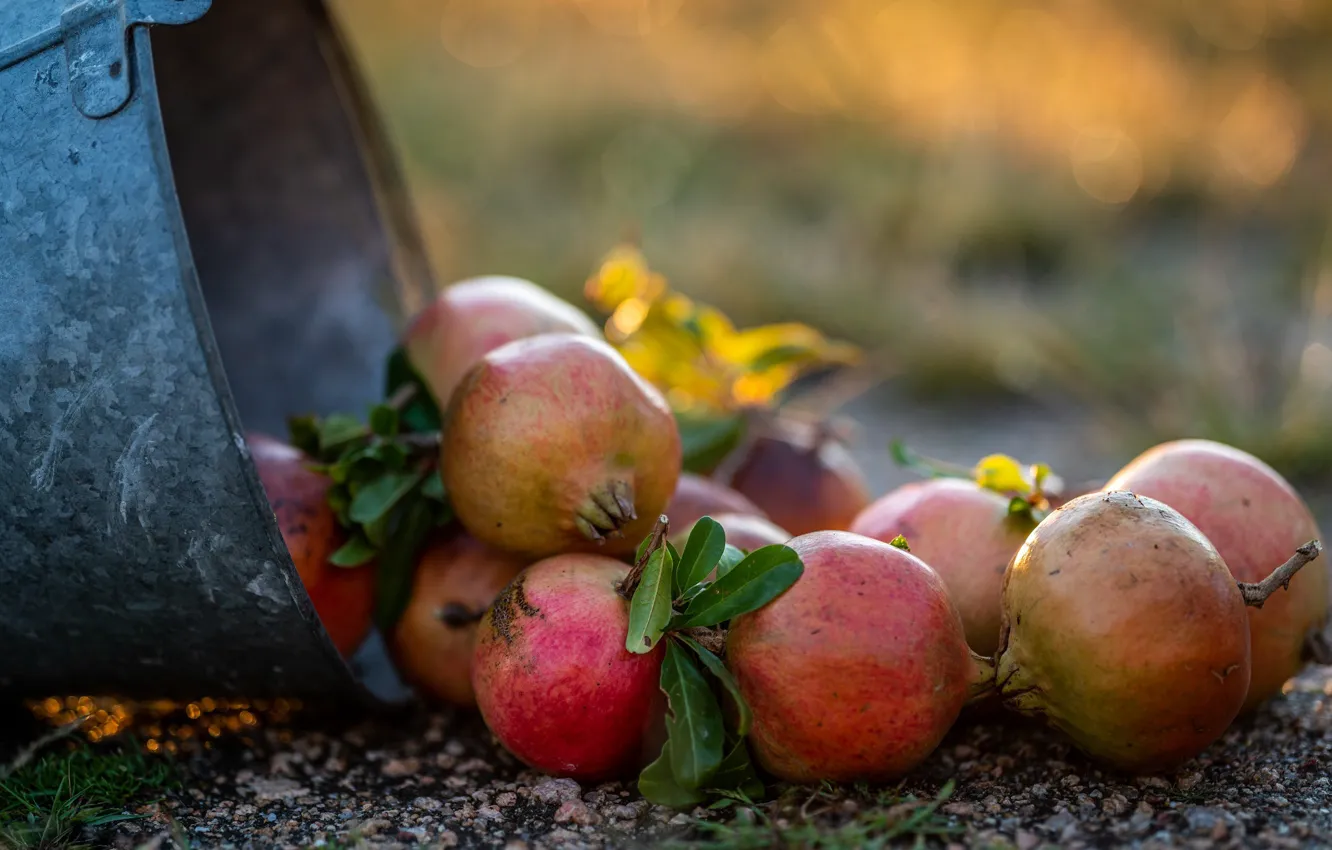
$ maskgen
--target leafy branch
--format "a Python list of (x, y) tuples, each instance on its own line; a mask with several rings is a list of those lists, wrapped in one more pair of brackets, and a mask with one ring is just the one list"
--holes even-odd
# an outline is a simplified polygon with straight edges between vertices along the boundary
[(385, 402), (371, 406), (364, 421), (348, 414), (290, 417), (287, 422), (291, 443), (316, 461), (313, 468), (329, 477), (328, 502), (341, 525), (349, 532), (348, 541), (329, 557), (333, 565), (350, 568), (376, 562), (376, 624), (385, 631), (398, 620), (407, 603), (417, 559), (435, 529), (453, 522), (453, 514), (439, 474), (440, 414), (420, 376), (412, 368), (400, 348), (391, 354), (386, 369)]
[[(640, 772), (639, 790), (650, 802), (673, 807), (688, 807), (714, 796), (742, 794), (753, 799), (765, 792), (751, 761), (745, 740), (752, 723), (752, 714), (733, 675), (710, 645), (721, 646), (720, 632), (733, 618), (759, 609), (788, 589), (803, 574), (803, 565), (795, 551), (784, 545), (765, 546), (747, 554), (726, 542), (723, 527), (709, 516), (697, 521), (680, 553), (666, 540), (669, 525), (664, 515), (639, 549), (634, 568), (620, 590), (631, 598), (626, 644), (627, 651), (644, 655), (665, 641), (660, 685), (668, 700), (667, 738), (660, 756)], [(723, 703), (733, 710), (724, 714)]]
[(1061, 493), (1064, 483), (1047, 464), (1041, 463), (1025, 466), (1012, 457), (1002, 454), (989, 454), (970, 467), (926, 456), (909, 447), (901, 439), (893, 439), (888, 446), (895, 464), (927, 478), (955, 478), (973, 481), (978, 486), (1009, 498), (1009, 516), (1037, 523), (1051, 511), (1050, 497)]

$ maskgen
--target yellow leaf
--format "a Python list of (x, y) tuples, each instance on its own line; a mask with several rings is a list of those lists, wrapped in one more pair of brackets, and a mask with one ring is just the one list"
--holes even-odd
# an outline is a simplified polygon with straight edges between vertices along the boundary
[(974, 468), (974, 479), (979, 486), (999, 492), (1026, 495), (1032, 492), (1032, 485), (1025, 476), (1023, 466), (1014, 458), (1000, 454), (992, 454), (979, 461)]
[(632, 245), (620, 245), (610, 251), (603, 260), (598, 270), (586, 281), (584, 291), (585, 297), (603, 311), (611, 312), (630, 299), (636, 299), (650, 304), (666, 293), (666, 281), (661, 275), (651, 271), (642, 252)]

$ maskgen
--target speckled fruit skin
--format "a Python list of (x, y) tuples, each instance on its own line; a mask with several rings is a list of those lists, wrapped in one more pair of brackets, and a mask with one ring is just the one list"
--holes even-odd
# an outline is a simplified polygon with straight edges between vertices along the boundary
[[(465, 620), (466, 613), (485, 611), (505, 587), (531, 562), (526, 558), (484, 544), (462, 531), (431, 542), (419, 558), (408, 606), (393, 631), (389, 647), (398, 672), (420, 693), (431, 700), (465, 706), (476, 704), (470, 676), (478, 622)], [(451, 605), (464, 620), (449, 622), (447, 614)]]
[(554, 775), (590, 782), (631, 775), (651, 758), (645, 741), (663, 705), (658, 696), (663, 644), (642, 655), (629, 653), (624, 646), (628, 623), (628, 604), (616, 590), (630, 568), (616, 560), (598, 555), (572, 554), (552, 557), (533, 564), (506, 587), (479, 625), (472, 678), (479, 708), (488, 727), (511, 753), (528, 765)]
[(674, 493), (665, 510), (672, 527), (678, 529), (691, 525), (703, 516), (708, 515), (715, 517), (719, 514), (745, 514), (762, 517), (766, 517), (765, 513), (748, 498), (723, 484), (693, 473), (683, 472), (680, 476)]
[(1001, 593), (1005, 568), (1036, 524), (1028, 517), (1009, 515), (1008, 498), (963, 479), (941, 478), (909, 483), (878, 499), (855, 518), (849, 530), (886, 542), (900, 534), (906, 538), (912, 552), (942, 576), (950, 596), (961, 615), (970, 647), (981, 655), (992, 656), (998, 645), (1001, 620)]
[(1148, 497), (1117, 491), (1079, 496), (1045, 518), (1030, 536), (1007, 570), (1003, 596), (1005, 625), (996, 667), (1000, 693), (1011, 709), (1045, 718), (1093, 758), (1126, 772), (1146, 773), (1169, 770), (1196, 755), (1221, 736), (1238, 714), (1249, 685), (1250, 659), (1245, 603), (1225, 563), (1207, 538), (1174, 509)]
[[(784, 544), (794, 536), (762, 517), (739, 513), (720, 513), (710, 517), (722, 526), (727, 543), (747, 552), (769, 545)], [(671, 543), (682, 552), (696, 521), (676, 532), (672, 532)]]
[(762, 609), (735, 619), (727, 637), (727, 661), (755, 715), (749, 742), (758, 764), (779, 778), (797, 782), (890, 780), (909, 772), (932, 752), (962, 710), (975, 670), (958, 615), (938, 575), (917, 557), (884, 543), (845, 531), (804, 534), (788, 543), (801, 557), (805, 572), (790, 589)]
[[(551, 334), (511, 342), (485, 355), (455, 394), (447, 411), (441, 453), (442, 477), (459, 520), (479, 540), (535, 558), (563, 552), (592, 551), (610, 555), (632, 552), (649, 532), (675, 489), (681, 466), (681, 442), (674, 418), (662, 395), (633, 371), (607, 342), (571, 335)], [(608, 536), (600, 545), (579, 531), (578, 522), (610, 488), (624, 486), (636, 518), (621, 525), (621, 536)]]
[(305, 467), (311, 461), (296, 448), (263, 433), (250, 433), (246, 438), (251, 457), (277, 520), (285, 544), (316, 612), (335, 646), (344, 657), (352, 655), (369, 633), (372, 623), (374, 603), (375, 571), (372, 564), (349, 568), (335, 566), (327, 560), (346, 540), (346, 535), (326, 501), (329, 479)]
[(491, 275), (462, 280), (449, 286), (415, 316), (404, 334), (404, 344), (410, 361), (426, 383), (439, 406), (446, 406), (453, 391), (470, 368), (488, 352), (510, 341), (546, 333), (570, 333), (601, 337), (599, 329), (584, 313), (531, 281), (509, 276)]
[(863, 473), (843, 445), (833, 440), (821, 438), (816, 430), (792, 423), (778, 425), (771, 433), (760, 434), (747, 445), (726, 483), (756, 504), (775, 524), (797, 535), (823, 530), (847, 530), (856, 515), (870, 502), (870, 492)]
[[(1300, 544), (1322, 538), (1314, 517), (1298, 494), (1276, 471), (1252, 455), (1232, 447), (1206, 440), (1184, 440), (1161, 444), (1136, 458), (1105, 485), (1106, 490), (1127, 490), (1165, 502), (1189, 519), (1215, 545), (1237, 582), (1259, 582), (1289, 558)], [(1262, 608), (1248, 608), (1253, 671), (1244, 711), (1251, 710), (1280, 691), (1284, 683), (1303, 667), (1302, 647), (1307, 633), (1327, 621), (1329, 576), (1326, 559), (1320, 559), (1302, 569), (1291, 581), (1288, 591), (1275, 593)]]

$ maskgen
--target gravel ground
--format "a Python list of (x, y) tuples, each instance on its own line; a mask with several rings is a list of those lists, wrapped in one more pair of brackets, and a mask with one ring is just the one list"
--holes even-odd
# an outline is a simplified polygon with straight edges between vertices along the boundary
[[(173, 846), (171, 836), (187, 836), (196, 847), (344, 846), (405, 847), (585, 848), (650, 846), (707, 838), (695, 818), (724, 822), (737, 816), (730, 812), (677, 812), (651, 806), (625, 784), (586, 786), (529, 772), (493, 744), (483, 727), (471, 713), (417, 714), (406, 720), (368, 722), (337, 733), (267, 729), (253, 748), (224, 745), (188, 760), (186, 789), (149, 810), (152, 817), (119, 826), (110, 840), (117, 847)], [(1233, 727), (1224, 739), (1173, 775), (1129, 777), (1102, 772), (1039, 725), (1001, 718), (964, 718), (926, 764), (892, 793), (933, 800), (950, 780), (956, 787), (929, 824), (953, 835), (931, 839), (941, 845), (1007, 847), (1332, 847), (1332, 668), (1309, 668), (1284, 695)], [(772, 788), (776, 802), (762, 807), (782, 828), (817, 823), (825, 836), (883, 801), (864, 789)], [(886, 823), (908, 817), (915, 807), (898, 805)]]

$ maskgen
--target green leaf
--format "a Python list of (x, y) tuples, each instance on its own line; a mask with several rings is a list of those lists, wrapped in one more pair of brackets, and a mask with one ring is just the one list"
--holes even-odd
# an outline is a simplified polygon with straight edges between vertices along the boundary
[(437, 469), (430, 472), (426, 477), (423, 483), (420, 492), (423, 497), (437, 501), (443, 501), (446, 497), (445, 491), (441, 475)]
[(764, 795), (766, 790), (752, 763), (745, 740), (741, 736), (734, 744), (723, 760), (709, 787), (708, 791), (737, 791), (750, 800), (761, 799)]
[(319, 428), (318, 417), (311, 415), (304, 416), (291, 416), (287, 418), (287, 424), (289, 435), (289, 443), (311, 457), (318, 457), (320, 453)]
[(364, 425), (354, 417), (342, 414), (335, 414), (327, 417), (319, 425), (319, 451), (321, 455), (328, 452), (334, 448), (342, 446), (352, 441), (365, 436), (366, 432)]
[(907, 552), (911, 551), (910, 547), (906, 538), (902, 535), (898, 533), (889, 543), (893, 546)]
[(399, 414), (393, 407), (383, 404), (372, 407), (368, 418), (370, 429), (376, 435), (389, 438), (396, 436), (399, 430)]
[(657, 548), (648, 559), (630, 603), (629, 622), (625, 643), (627, 651), (637, 654), (649, 653), (657, 644), (672, 614), (671, 607), (672, 572), (670, 553), (664, 548)]
[(677, 571), (677, 586), (679, 591), (690, 588), (707, 578), (725, 551), (726, 544), (725, 533), (721, 525), (710, 517), (704, 516), (695, 523), (686, 542)]
[(405, 502), (392, 515), (386, 544), (381, 553), (377, 567), (375, 624), (382, 634), (389, 635), (409, 603), (414, 575), (420, 553), (428, 540), (434, 526), (434, 513), (431, 502), (423, 499), (414, 498)]
[(350, 507), (350, 518), (356, 523), (370, 523), (382, 517), (425, 477), (425, 471), (412, 472), (390, 473), (368, 483), (357, 492)]
[(757, 609), (781, 594), (795, 582), (803, 572), (803, 565), (795, 551), (788, 546), (776, 544), (759, 548), (746, 557), (730, 572), (710, 584), (690, 602), (683, 614), (672, 624), (672, 628), (681, 628), (716, 625), (740, 615)]
[(723, 417), (701, 416), (677, 411), (675, 415), (681, 439), (683, 455), (683, 468), (687, 471), (705, 475), (713, 472), (720, 463), (739, 443), (744, 433), (745, 419), (739, 415)]
[(669, 756), (670, 746), (668, 742), (663, 747), (660, 756), (641, 771), (638, 781), (639, 792), (651, 803), (672, 808), (688, 808), (702, 802), (706, 799), (702, 793), (682, 787), (676, 783), (671, 766)]
[(334, 565), (340, 567), (355, 567), (363, 565), (373, 559), (377, 550), (360, 534), (354, 534), (351, 538), (330, 556), (329, 561)]
[(391, 514), (387, 514), (373, 521), (361, 524), (359, 528), (369, 542), (377, 548), (382, 548), (387, 544)]
[(717, 579), (721, 578), (733, 570), (746, 557), (746, 553), (733, 545), (727, 544), (722, 555), (717, 564)]
[(672, 774), (677, 784), (691, 790), (706, 786), (722, 761), (724, 736), (723, 716), (714, 694), (692, 657), (674, 641), (668, 641), (661, 674), (661, 685), (667, 696), (669, 707), (666, 722)]
[(747, 735), (752, 723), (752, 713), (740, 690), (738, 683), (732, 674), (716, 655), (689, 636), (681, 634), (675, 636), (691, 649), (707, 669), (722, 685), (734, 701), (737, 711), (737, 721), (735, 733), (742, 737)]
[(383, 439), (376, 444), (364, 450), (366, 455), (380, 461), (388, 469), (395, 471), (401, 471), (406, 467), (410, 454), (401, 444), (392, 439)]
[(403, 385), (412, 384), (417, 388), (412, 398), (400, 411), (399, 417), (401, 429), (413, 432), (431, 432), (440, 430), (442, 420), (439, 408), (425, 382), (411, 364), (404, 348), (400, 346), (390, 354), (386, 364), (385, 398), (392, 397)]

